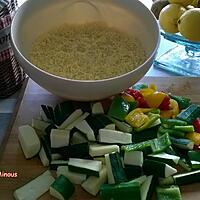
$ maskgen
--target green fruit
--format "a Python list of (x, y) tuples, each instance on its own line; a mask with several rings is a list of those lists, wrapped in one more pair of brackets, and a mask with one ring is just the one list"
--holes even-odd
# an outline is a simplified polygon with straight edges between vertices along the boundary
[(151, 10), (157, 19), (159, 18), (159, 15), (161, 11), (165, 6), (169, 4), (168, 0), (156, 0), (152, 5)]
[(178, 29), (182, 36), (183, 36), (188, 39), (192, 41), (195, 41), (200, 42), (200, 8), (195, 8), (188, 10), (182, 15), (178, 21)]
[(175, 33), (179, 32), (178, 28), (178, 24), (177, 22), (180, 17), (186, 10), (184, 7), (178, 4), (170, 4), (166, 6), (161, 10), (159, 17), (159, 22), (162, 29), (166, 32), (171, 33)]
[(172, 4), (179, 4), (184, 6), (188, 6), (189, 5), (194, 1), (192, 0), (169, 0), (169, 3)]

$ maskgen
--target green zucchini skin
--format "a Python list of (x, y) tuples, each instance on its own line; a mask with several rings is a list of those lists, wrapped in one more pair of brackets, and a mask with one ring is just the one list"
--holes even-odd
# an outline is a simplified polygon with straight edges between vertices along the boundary
[(179, 187), (177, 186), (173, 186), (175, 185), (168, 187), (158, 187), (156, 188), (157, 200), (182, 200), (182, 199)]
[(145, 175), (154, 175), (160, 177), (165, 177), (165, 167), (166, 167), (165, 163), (160, 162), (148, 159), (145, 159), (143, 165), (143, 170)]
[(62, 195), (63, 199), (67, 200), (71, 197), (75, 190), (75, 188), (73, 184), (63, 175), (60, 175), (53, 183), (50, 187), (50, 194), (53, 194), (52, 189), (56, 190), (56, 191)]
[(130, 182), (132, 183), (126, 182), (128, 183), (112, 184), (105, 184), (101, 186), (100, 191), (100, 199), (103, 200), (122, 200), (131, 200), (134, 196), (134, 200), (141, 200), (140, 188), (140, 184), (137, 182)]
[(200, 163), (200, 152), (198, 151), (188, 151), (188, 155), (189, 159), (195, 161), (199, 161)]
[(178, 138), (170, 137), (170, 139), (173, 145), (181, 149), (190, 150), (192, 150), (194, 146), (194, 142), (188, 139), (182, 138)]
[(143, 165), (143, 170), (145, 175), (153, 175), (159, 177), (163, 177), (163, 178), (171, 175), (176, 173), (178, 171), (174, 168), (173, 168), (167, 164), (166, 164), (162, 162), (152, 160), (148, 159), (145, 159)]
[(131, 180), (139, 177), (143, 175), (143, 168), (140, 166), (126, 165), (125, 164), (124, 169), (125, 173), (128, 180)]
[(89, 145), (86, 141), (85, 143), (82, 143), (71, 145), (58, 148), (52, 148), (52, 151), (55, 153), (59, 153), (62, 157), (64, 160), (68, 160), (70, 157), (73, 158), (90, 158), (89, 151)]
[(115, 183), (119, 183), (127, 181), (127, 179), (124, 169), (122, 165), (122, 162), (120, 154), (117, 152), (115, 153), (113, 153), (109, 154), (110, 163), (111, 163), (112, 172), (114, 179)]
[(200, 117), (200, 105), (194, 104), (192, 104), (180, 113), (177, 115), (177, 119), (185, 121), (189, 124), (193, 124), (192, 123), (199, 115)]
[(196, 183), (200, 182), (200, 170), (195, 170), (197, 171), (188, 172), (176, 175), (173, 176), (174, 182), (175, 184), (180, 186), (183, 185), (187, 185), (189, 184)]

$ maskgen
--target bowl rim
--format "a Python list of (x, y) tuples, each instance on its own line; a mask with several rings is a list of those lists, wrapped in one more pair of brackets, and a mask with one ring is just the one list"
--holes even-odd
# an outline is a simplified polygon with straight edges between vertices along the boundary
[[(39, 71), (44, 74), (53, 78), (60, 79), (64, 81), (68, 81), (76, 83), (93, 83), (106, 82), (120, 79), (128, 76), (134, 72), (137, 71), (144, 66), (156, 55), (158, 48), (160, 44), (161, 38), (160, 34), (161, 36), (159, 25), (157, 20), (151, 11), (140, 1), (136, 1), (136, 3), (140, 4), (144, 8), (146, 12), (148, 12), (150, 16), (154, 19), (155, 23), (155, 27), (157, 32), (158, 37), (157, 38), (155, 47), (148, 58), (144, 62), (134, 69), (121, 75), (104, 79), (92, 80), (82, 80), (65, 78), (48, 72), (38, 67), (29, 61), (29, 59), (24, 56), (19, 49), (16, 43), (14, 33), (13, 27), (15, 26), (15, 22), (20, 12), (26, 5), (27, 4), (28, 4), (33, 0), (28, 0), (25, 2), (20, 6), (15, 14), (11, 23), (11, 32), (10, 30), (11, 36), (11, 44), (20, 56), (21, 57), (35, 70)], [(151, 65), (149, 68), (150, 69)]]

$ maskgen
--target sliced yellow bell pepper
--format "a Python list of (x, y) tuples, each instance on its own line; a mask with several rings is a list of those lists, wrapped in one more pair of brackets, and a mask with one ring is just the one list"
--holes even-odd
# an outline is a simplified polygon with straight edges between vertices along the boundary
[(136, 108), (135, 110), (131, 111), (125, 118), (125, 121), (133, 127), (135, 128), (139, 128), (140, 127), (144, 124), (149, 120), (148, 116), (143, 113), (139, 111), (137, 112), (136, 110), (135, 112)]
[(155, 110), (152, 108), (137, 108), (132, 111), (133, 113), (136, 112), (147, 113), (153, 111), (151, 110)]
[(198, 146), (200, 145), (200, 134), (195, 132), (191, 132), (193, 133), (188, 133), (184, 136), (188, 139), (189, 139), (194, 142), (195, 145)]
[(162, 92), (155, 92), (145, 97), (145, 99), (147, 103), (150, 108), (158, 108), (166, 96), (166, 94)]
[(149, 88), (155, 91), (157, 91), (157, 88), (155, 84), (154, 83), (150, 83)]
[(145, 89), (141, 89), (140, 91), (144, 98), (145, 97), (146, 97), (154, 93), (156, 91), (150, 88), (143, 88)]
[(165, 112), (165, 110), (161, 110), (160, 116), (163, 118), (174, 118), (178, 115), (180, 111), (179, 112), (179, 107), (177, 101), (173, 100), (175, 99), (170, 99), (170, 110), (166, 110)]

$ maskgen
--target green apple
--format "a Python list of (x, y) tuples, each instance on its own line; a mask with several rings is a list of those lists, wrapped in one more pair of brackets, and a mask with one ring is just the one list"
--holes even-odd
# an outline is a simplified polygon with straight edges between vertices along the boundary
[(175, 33), (179, 32), (178, 28), (178, 24), (177, 22), (178, 20), (181, 16), (186, 10), (184, 7), (179, 4), (170, 4), (166, 6), (161, 10), (159, 17), (159, 23), (162, 29), (166, 32), (171, 33)]
[(192, 4), (193, 0), (168, 0), (170, 4), (179, 4), (184, 6), (188, 6), (188, 5)]
[(195, 8), (188, 10), (182, 15), (178, 21), (178, 29), (182, 36), (183, 36), (188, 39), (192, 41), (195, 41), (200, 42), (200, 8)]

